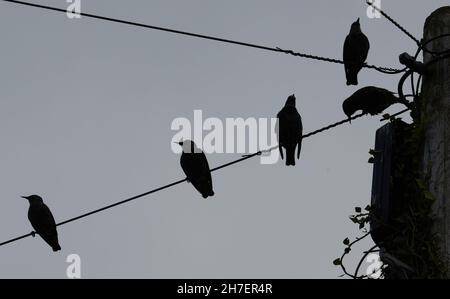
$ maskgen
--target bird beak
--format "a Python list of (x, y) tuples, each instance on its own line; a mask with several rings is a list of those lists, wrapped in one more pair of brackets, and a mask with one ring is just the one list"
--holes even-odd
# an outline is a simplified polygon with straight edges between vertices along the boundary
[(183, 146), (183, 142), (174, 142), (174, 144), (179, 144), (177, 145)]
[(360, 18), (358, 18), (356, 22), (359, 24), (360, 24)]
[(22, 196), (20, 197), (28, 200), (30, 198), (27, 196)]

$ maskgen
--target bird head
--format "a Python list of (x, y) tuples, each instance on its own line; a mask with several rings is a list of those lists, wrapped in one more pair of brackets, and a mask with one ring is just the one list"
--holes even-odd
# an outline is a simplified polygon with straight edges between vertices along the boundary
[(192, 140), (180, 140), (180, 142), (175, 142), (183, 148), (183, 152), (186, 153), (197, 153), (201, 152), (196, 145)]
[(361, 33), (361, 31), (360, 18), (359, 18), (351, 25), (350, 34)]
[(351, 119), (352, 115), (357, 111), (354, 111), (354, 108), (353, 108), (349, 99), (348, 99), (343, 102), (343, 110), (345, 114), (348, 118), (350, 123), (351, 123)]
[(287, 100), (285, 106), (290, 107), (295, 107), (296, 105), (296, 98), (294, 94), (292, 95), (290, 95)]
[(40, 196), (36, 195), (32, 195), (28, 196), (21, 196), (21, 197), (26, 199), (28, 200), (30, 204), (43, 203), (43, 199)]

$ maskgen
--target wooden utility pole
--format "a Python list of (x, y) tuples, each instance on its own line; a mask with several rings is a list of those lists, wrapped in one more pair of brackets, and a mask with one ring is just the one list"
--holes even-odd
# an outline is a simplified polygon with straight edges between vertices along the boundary
[[(422, 117), (425, 126), (424, 163), (425, 172), (429, 180), (429, 190), (434, 196), (436, 200), (433, 208), (434, 228), (440, 239), (440, 246), (444, 260), (447, 266), (448, 273), (450, 273), (450, 152), (450, 59), (444, 59), (431, 66), (424, 78), (422, 89), (422, 95), (421, 99), (423, 100)], [(443, 34), (450, 34), (450, 6), (446, 6), (438, 9), (427, 18), (424, 29), (424, 42)], [(438, 52), (450, 49), (450, 37), (445, 37), (428, 44), (427, 49)], [(426, 63), (432, 60), (432, 55), (424, 52), (424, 62)]]

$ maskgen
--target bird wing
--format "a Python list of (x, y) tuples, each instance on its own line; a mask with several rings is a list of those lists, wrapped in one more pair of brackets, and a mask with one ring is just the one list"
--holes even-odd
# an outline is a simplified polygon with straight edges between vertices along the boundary
[(287, 122), (288, 124), (287, 118), (286, 111), (284, 107), (277, 115), (278, 121), (278, 141), (282, 147), (285, 144), (288, 138), (288, 135), (289, 133), (287, 129), (288, 129)]
[(197, 158), (199, 161), (199, 166), (201, 170), (201, 176), (209, 182), (211, 182), (212, 181), (210, 168), (209, 165), (208, 161), (205, 154), (202, 152), (203, 153), (199, 153)]
[(344, 48), (343, 57), (346, 71), (347, 73), (349, 65), (362, 64), (366, 61), (370, 47), (369, 39), (363, 34), (359, 34), (357, 35), (348, 35), (344, 43)]
[(44, 232), (45, 231), (52, 235), (55, 234), (56, 234), (56, 223), (54, 218), (53, 215), (48, 207), (44, 204), (42, 208), (43, 217), (44, 221), (43, 219)]
[(369, 101), (368, 111), (371, 115), (375, 115), (381, 113), (392, 105), (398, 102), (398, 98), (394, 96), (392, 92), (383, 88), (371, 87), (370, 89), (371, 93), (367, 97), (368, 103)]
[(281, 112), (280, 111), (277, 115), (276, 123), (275, 127), (275, 131), (277, 138), (278, 146), (280, 155), (283, 160), (284, 160), (284, 154), (283, 152), (281, 143), (280, 138), (280, 116)]
[(53, 216), (49, 208), (44, 204), (40, 204), (42, 205), (32, 207), (28, 215), (31, 223), (34, 229), (38, 233), (49, 233), (51, 234), (56, 232), (56, 224)]
[(352, 59), (351, 43), (351, 39), (350, 35), (348, 35), (345, 40), (344, 45), (343, 55), (344, 65), (346, 76), (348, 76), (349, 69), (348, 64)]
[(365, 62), (367, 59), (370, 48), (370, 44), (369, 40), (366, 35), (362, 34), (361, 33), (360, 40), (361, 38), (362, 50), (362, 60)]
[(344, 44), (343, 55), (344, 62), (353, 60), (352, 59), (352, 55), (351, 48), (352, 50), (351, 43), (351, 37), (352, 36), (348, 35), (345, 40)]
[(301, 117), (296, 108), (292, 107), (284, 107), (277, 116), (279, 121), (279, 141), (283, 144), (287, 144), (298, 143), (299, 139), (301, 138), (303, 129)]
[(298, 146), (297, 153), (297, 157), (300, 157), (301, 148), (302, 144), (303, 128), (301, 115), (300, 115), (295, 107), (284, 107), (277, 115), (278, 119), (277, 122), (279, 131), (279, 148), (282, 158), (284, 158), (281, 146), (284, 145)]
[(180, 160), (180, 164), (184, 172), (188, 179), (189, 180), (196, 176), (196, 170), (193, 164), (193, 163), (191, 155), (193, 154), (189, 154), (183, 153), (181, 156)]
[(207, 178), (211, 179), (210, 168), (206, 157), (204, 153), (191, 153), (187, 154), (185, 153), (181, 155), (180, 163), (182, 168), (189, 180), (197, 179), (203, 176), (207, 176)]
[(302, 146), (303, 132), (303, 128), (302, 119), (299, 113), (299, 129), (298, 144), (297, 155), (297, 159), (301, 158), (300, 157), (300, 154)]
[(190, 154), (183, 153), (180, 162), (183, 169), (188, 179), (192, 184), (205, 198), (214, 194), (213, 190), (211, 173), (207, 159), (205, 154), (203, 153), (188, 153)]
[(56, 223), (53, 215), (47, 205), (44, 204), (43, 206), (43, 210), (45, 215), (45, 217), (49, 225), (53, 227), (56, 227)]

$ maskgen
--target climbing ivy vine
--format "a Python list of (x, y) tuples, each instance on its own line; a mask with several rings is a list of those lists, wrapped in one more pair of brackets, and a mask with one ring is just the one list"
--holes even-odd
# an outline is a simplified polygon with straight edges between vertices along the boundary
[[(364, 210), (356, 206), (355, 210), (356, 214), (350, 216), (350, 220), (357, 225), (363, 236), (351, 242), (347, 237), (343, 242), (345, 246), (344, 252), (341, 257), (333, 261), (334, 265), (341, 267), (345, 276), (357, 279), (372, 278), (372, 275), (359, 275), (359, 268), (369, 253), (380, 252), (382, 264), (379, 270), (381, 274), (376, 276), (380, 278), (395, 279), (418, 279), (447, 278), (446, 267), (439, 246), (439, 236), (433, 231), (433, 219), (432, 208), (435, 198), (427, 188), (429, 178), (427, 168), (423, 164), (423, 153), (424, 125), (426, 120), (416, 121), (410, 125), (397, 118), (391, 118), (390, 121), (394, 128), (392, 160), (393, 166), (391, 172), (391, 186), (396, 186), (390, 190), (391, 206), (391, 215), (387, 222), (382, 220), (375, 207), (367, 206)], [(352, 250), (352, 246), (374, 233), (383, 238), (372, 248), (364, 252), (363, 256), (354, 273), (347, 270), (344, 264), (344, 259)], [(371, 231), (368, 227), (376, 227), (376, 231)], [(372, 149), (370, 154), (376, 154)]]

